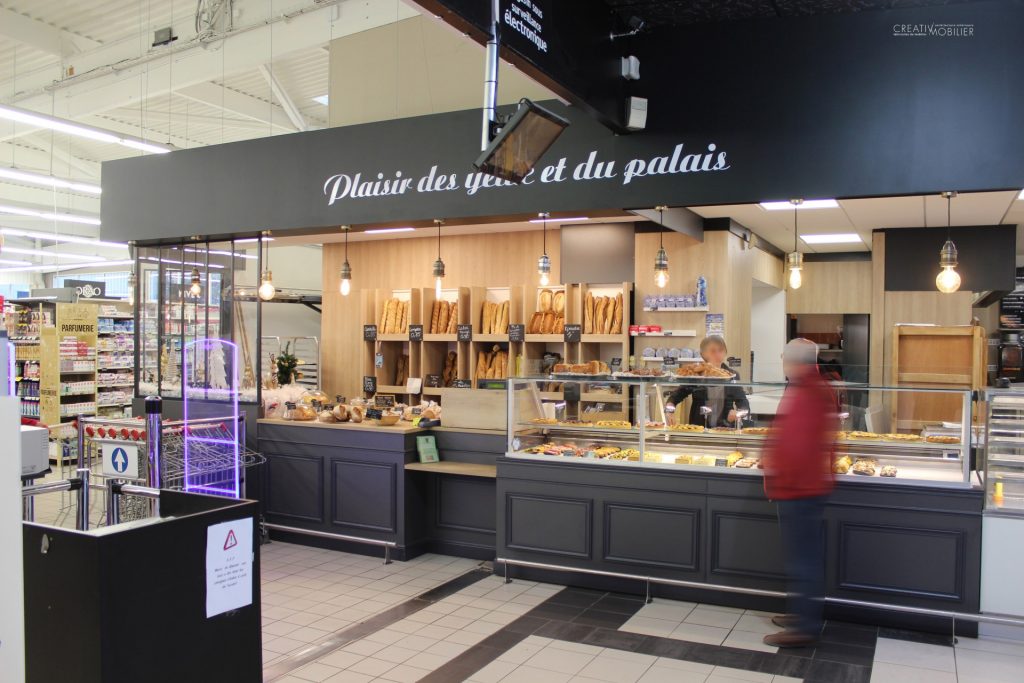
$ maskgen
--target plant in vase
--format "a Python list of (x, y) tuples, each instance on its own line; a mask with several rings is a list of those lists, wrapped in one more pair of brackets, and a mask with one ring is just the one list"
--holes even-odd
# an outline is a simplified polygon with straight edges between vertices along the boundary
[(290, 341), (276, 358), (277, 377), (277, 381), (280, 386), (284, 386), (293, 382), (295, 377), (298, 360), (296, 356), (290, 352)]

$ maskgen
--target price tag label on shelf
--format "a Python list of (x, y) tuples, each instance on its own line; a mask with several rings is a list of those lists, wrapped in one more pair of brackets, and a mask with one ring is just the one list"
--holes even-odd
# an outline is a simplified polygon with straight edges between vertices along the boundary
[(622, 358), (618, 357), (613, 357), (610, 362), (609, 366), (612, 372), (616, 372), (616, 371), (620, 370), (622, 363)]
[(742, 362), (741, 358), (731, 356), (727, 358), (727, 363), (730, 368), (739, 368), (742, 366)]
[(678, 364), (678, 358), (670, 356), (665, 356), (662, 361), (662, 368), (668, 370), (666, 369), (675, 368)]
[(521, 342), (525, 341), (525, 324), (516, 324), (514, 323), (509, 325), (508, 329), (510, 342)]
[(377, 389), (377, 381), (375, 376), (363, 376), (363, 391), (367, 393), (375, 394)]
[(423, 341), (423, 325), (419, 324), (410, 324), (409, 327), (409, 341)]
[(468, 324), (459, 324), (457, 327), (457, 341), (462, 342), (467, 342), (472, 341), (472, 334), (473, 332), (472, 325)]
[(384, 364), (384, 358), (383, 354), (378, 352), (379, 353), (375, 353), (374, 364), (375, 368), (383, 368)]
[(568, 343), (573, 342), (579, 342), (581, 339), (581, 332), (582, 328), (580, 324), (566, 324), (564, 327), (564, 334), (563, 332), (564, 341)]
[(375, 406), (379, 408), (393, 408), (395, 405), (395, 396), (392, 394), (376, 394), (374, 402)]
[(441, 376), (438, 374), (426, 374), (426, 386), (429, 388), (441, 388)]
[(368, 408), (365, 412), (365, 419), (370, 420), (379, 420), (383, 415), (382, 409)]
[(467, 389), (472, 388), (472, 384), (471, 380), (465, 379), (454, 379), (452, 386), (454, 388), (463, 388)]
[(363, 325), (363, 335), (364, 341), (373, 341), (377, 339), (377, 325), (373, 324), (368, 325)]

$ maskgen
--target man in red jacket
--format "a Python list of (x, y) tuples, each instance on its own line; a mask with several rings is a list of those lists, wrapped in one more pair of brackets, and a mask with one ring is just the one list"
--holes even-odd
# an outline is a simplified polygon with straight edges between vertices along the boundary
[(766, 444), (763, 458), (765, 491), (769, 499), (776, 502), (789, 582), (790, 614), (773, 618), (773, 622), (786, 630), (765, 636), (764, 643), (778, 647), (799, 647), (814, 643), (820, 634), (822, 622), (825, 569), (825, 529), (823, 524), (824, 506), (833, 487), (832, 458), (835, 431), (838, 425), (834, 394), (817, 370), (817, 346), (807, 339), (794, 339), (787, 344), (783, 356), (783, 368), (789, 382), (779, 406), (773, 433)]

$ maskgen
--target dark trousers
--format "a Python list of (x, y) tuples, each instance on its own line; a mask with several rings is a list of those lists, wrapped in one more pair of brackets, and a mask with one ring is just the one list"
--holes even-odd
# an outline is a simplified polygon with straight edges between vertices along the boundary
[(822, 629), (825, 568), (825, 540), (823, 520), (826, 496), (802, 499), (777, 501), (778, 514), (788, 577), (789, 612), (797, 616), (798, 622), (795, 630), (803, 634), (818, 635)]

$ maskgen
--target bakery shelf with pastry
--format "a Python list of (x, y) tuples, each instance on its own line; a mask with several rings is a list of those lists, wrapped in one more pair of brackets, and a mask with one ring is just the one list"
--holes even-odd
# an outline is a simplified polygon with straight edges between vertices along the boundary
[(628, 330), (631, 319), (631, 299), (632, 283), (625, 282), (613, 284), (581, 284), (578, 289), (583, 341), (594, 341), (615, 340), (624, 335), (628, 338)]
[(408, 338), (408, 325), (413, 324), (419, 324), (421, 320), (421, 295), (419, 289), (407, 289), (403, 290), (376, 290), (374, 294), (376, 319), (372, 321), (377, 324), (377, 339), (384, 341), (401, 341)]
[(468, 287), (443, 289), (439, 298), (433, 288), (426, 288), (421, 291), (424, 333), (424, 341), (435, 342), (455, 341), (457, 324), (470, 323), (470, 291)]
[(567, 294), (565, 286), (555, 286), (543, 287), (529, 286), (525, 288), (524, 304), (524, 321), (527, 341), (546, 341), (556, 338), (561, 341), (567, 316)]
[(471, 369), (475, 387), (479, 387), (479, 380), (494, 380), (507, 379), (514, 371), (514, 356), (510, 356), (509, 343), (481, 342), (473, 341), (472, 346), (473, 352), (471, 356), (473, 364)]
[(510, 287), (471, 287), (470, 306), (475, 341), (507, 341), (509, 324), (523, 322), (523, 303), (524, 289), (521, 285)]

